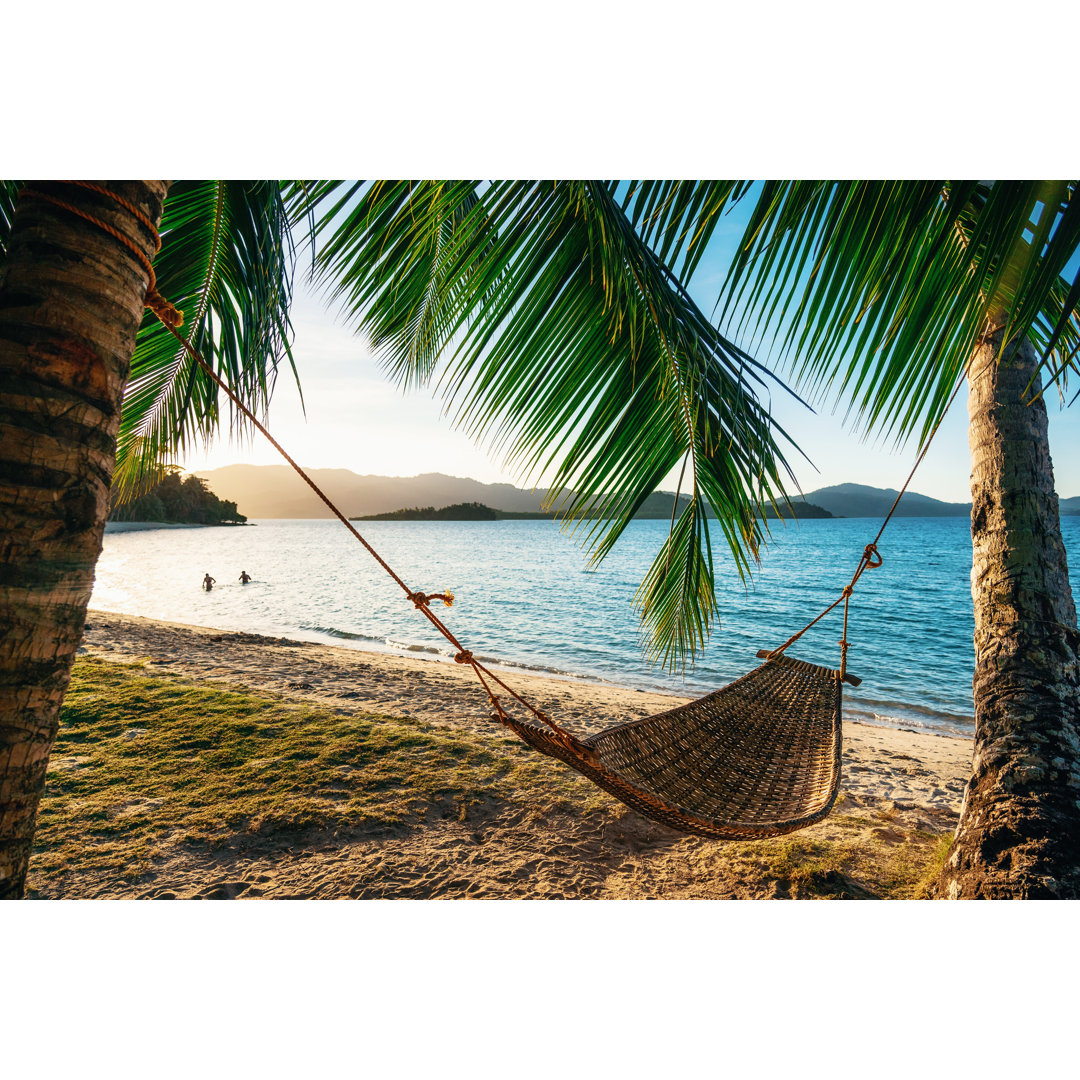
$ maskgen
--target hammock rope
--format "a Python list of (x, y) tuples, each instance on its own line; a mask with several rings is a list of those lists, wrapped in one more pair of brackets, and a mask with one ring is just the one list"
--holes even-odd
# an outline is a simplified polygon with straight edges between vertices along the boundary
[[(785, 834), (820, 820), (830, 812), (840, 785), (843, 681), (858, 686), (861, 680), (847, 672), (849, 600), (863, 572), (882, 566), (878, 543), (964, 380), (960, 379), (872, 542), (866, 545), (851, 580), (834, 602), (777, 648), (756, 652), (765, 663), (718, 691), (665, 712), (615, 726), (581, 741), (520, 695), (466, 649), (430, 606), (434, 600), (452, 606), (452, 592), (427, 594), (410, 588), (178, 330), (184, 314), (157, 291), (153, 265), (134, 241), (93, 214), (51, 194), (25, 185), (18, 194), (50, 203), (102, 229), (123, 245), (147, 272), (146, 304), (193, 362), (207, 374), (397, 584), (414, 605), (455, 649), (454, 662), (472, 667), (493, 708), (492, 717), (539, 751), (565, 762), (617, 798), (651, 818), (680, 831), (716, 839), (754, 839)], [(841, 602), (844, 606), (840, 669), (834, 670), (787, 657), (785, 651)], [(53, 181), (87, 189), (112, 200), (131, 213), (148, 232), (157, 252), (162, 245), (158, 231), (148, 216), (118, 193), (88, 181)], [(498, 686), (541, 723), (510, 716), (493, 687)]]

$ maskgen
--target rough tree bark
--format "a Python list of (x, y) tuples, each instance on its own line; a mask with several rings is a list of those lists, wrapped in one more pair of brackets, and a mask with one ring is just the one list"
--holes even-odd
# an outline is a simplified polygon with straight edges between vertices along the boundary
[(969, 391), (973, 551), (972, 592), (974, 600), (976, 669), (973, 683), (976, 727), (972, 775), (965, 794), (955, 842), (934, 892), (946, 898), (1080, 898), (1080, 671), (1076, 612), (1069, 584), (1047, 436), (1047, 414), (1042, 398), (1025, 405), (1024, 392), (1038, 367), (1038, 353), (1026, 339), (1008, 347), (1000, 357), (1001, 334), (982, 344), (971, 363)]
[[(36, 815), (62, 701), (82, 632), (106, 518), (121, 402), (148, 284), (146, 271), (134, 255), (113, 236), (69, 211), (37, 198), (23, 198), (18, 205), (6, 260), (0, 266), (0, 899), (23, 896)], [(80, 208), (124, 233), (152, 260), (154, 239), (134, 215), (106, 196), (69, 185), (41, 183), (32, 187)], [(163, 181), (102, 182), (158, 222), (168, 185)]]

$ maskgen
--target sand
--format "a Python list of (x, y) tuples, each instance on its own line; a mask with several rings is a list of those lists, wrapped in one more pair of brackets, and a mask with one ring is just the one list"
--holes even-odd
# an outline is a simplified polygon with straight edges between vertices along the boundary
[[(220, 898), (246, 897), (751, 898), (799, 896), (798, 884), (756, 856), (765, 845), (724, 843), (683, 836), (650, 822), (606, 796), (602, 812), (571, 822), (538, 807), (532, 814), (516, 804), (472, 812), (466, 821), (435, 815), (424, 826), (385, 836), (292, 837), (253, 848), (243, 845), (204, 855), (180, 853), (135, 887), (109, 883), (69, 883), (64, 895)], [(369, 711), (506, 738), (505, 731), (490, 720), (488, 703), (470, 671), (452, 664), (91, 611), (81, 651), (110, 661), (141, 661), (152, 670), (315, 702), (342, 712)], [(891, 847), (948, 834), (955, 826), (971, 761), (971, 740), (846, 722), (844, 733), (844, 775), (837, 810), (824, 822), (797, 834), (807, 851), (816, 843)], [(604, 684), (513, 673), (506, 680), (569, 729), (584, 734), (676, 704), (681, 699)], [(881, 895), (842, 875), (837, 896)]]
[[(112, 660), (146, 659), (156, 670), (234, 683), (336, 707), (361, 709), (503, 737), (504, 731), (490, 720), (490, 705), (470, 669), (442, 661), (399, 656), (91, 611), (82, 648), (89, 654)], [(847, 722), (844, 731), (844, 791), (866, 797), (908, 803), (958, 813), (971, 762), (970, 739)], [(596, 683), (502, 671), (509, 684), (574, 733), (592, 733), (617, 723), (669, 708), (687, 699)]]

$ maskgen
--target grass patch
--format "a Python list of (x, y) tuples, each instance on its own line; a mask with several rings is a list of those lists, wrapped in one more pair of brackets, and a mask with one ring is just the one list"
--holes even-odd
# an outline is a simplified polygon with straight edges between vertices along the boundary
[(930, 890), (944, 869), (955, 839), (955, 833), (949, 833), (935, 837), (935, 842), (931, 850), (931, 855), (923, 869), (923, 874), (916, 883), (914, 893), (915, 898), (926, 899), (930, 897)]
[(809, 899), (910, 899), (926, 897), (926, 883), (934, 879), (942, 862), (941, 850), (947, 851), (952, 837), (917, 829), (891, 829), (883, 838), (882, 822), (889, 822), (896, 816), (885, 809), (873, 817), (835, 814), (814, 829), (746, 846), (753, 849), (755, 873), (765, 880), (777, 881), (780, 895)]
[(489, 799), (512, 798), (524, 789), (543, 786), (548, 805), (569, 808), (584, 801), (581, 787), (552, 776), (551, 766), (509, 738), (495, 742), (462, 732), (442, 734), (410, 721), (367, 714), (345, 715), (291, 701), (149, 675), (141, 667), (81, 658), (75, 667), (63, 709), (39, 815), (31, 873), (35, 880), (72, 870), (135, 879), (177, 845), (204, 849), (244, 843), (244, 837), (354, 827), (375, 830), (412, 826), (433, 813), (464, 817), (471, 806)]

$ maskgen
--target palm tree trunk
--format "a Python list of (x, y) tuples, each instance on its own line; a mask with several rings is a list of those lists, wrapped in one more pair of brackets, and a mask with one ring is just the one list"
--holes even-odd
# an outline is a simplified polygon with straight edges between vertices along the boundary
[(1007, 349), (999, 360), (1001, 334), (981, 345), (971, 364), (969, 394), (973, 551), (972, 592), (974, 601), (976, 669), (973, 683), (976, 727), (972, 777), (966, 791), (955, 841), (935, 893), (948, 898), (1080, 898), (1080, 671), (1076, 613), (1069, 584), (1047, 436), (1047, 415), (1042, 398), (1025, 405), (1023, 393), (1038, 369), (1038, 353), (1026, 339)]
[[(15, 214), (7, 257), (0, 272), (0, 628), (0, 899), (23, 896), (37, 809), (58, 724), (58, 714), (82, 632), (106, 518), (122, 396), (148, 285), (146, 269), (122, 243), (98, 226), (44, 199), (23, 197)], [(70, 185), (39, 183), (30, 189), (69, 203), (121, 232), (152, 260), (155, 251), (153, 235), (130, 212), (106, 196)], [(168, 186), (166, 181), (102, 183), (144, 211), (156, 227)]]

